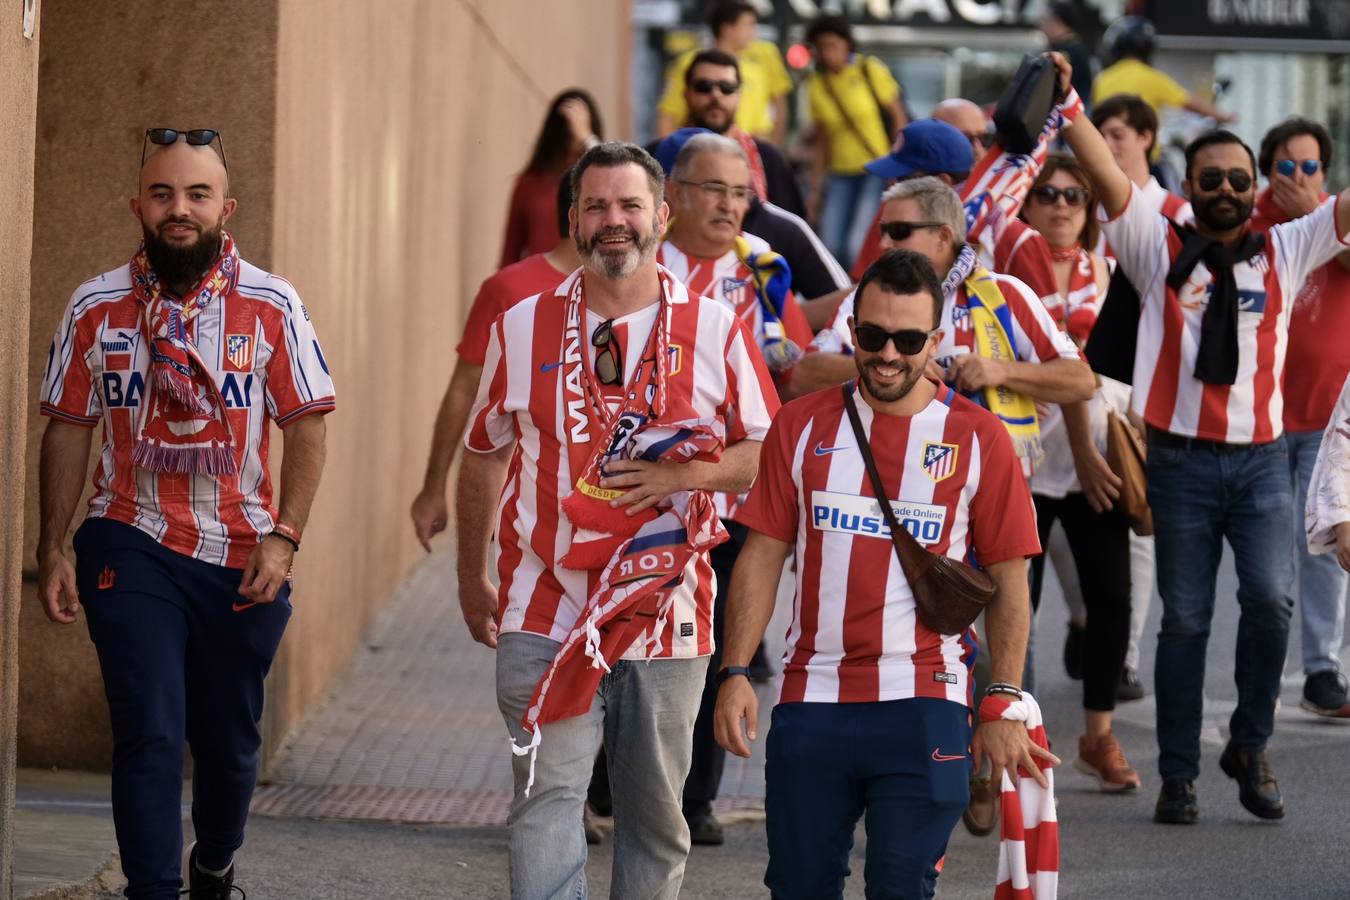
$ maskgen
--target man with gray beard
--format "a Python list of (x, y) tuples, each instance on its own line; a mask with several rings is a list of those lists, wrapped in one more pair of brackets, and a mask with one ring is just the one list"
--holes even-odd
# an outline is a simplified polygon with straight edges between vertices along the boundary
[[(574, 167), (571, 230), (584, 265), (555, 289), (517, 303), (494, 322), (458, 482), (458, 582), (462, 613), (475, 640), (497, 649), (497, 700), (513, 742), (515, 794), (508, 820), (513, 898), (585, 897), (586, 891), (582, 810), (595, 753), (603, 740), (609, 758), (615, 828), (611, 897), (675, 898), (682, 881), (691, 836), (681, 811), (681, 790), (689, 768), (692, 730), (712, 646), (711, 612), (714, 578), (707, 551), (725, 539), (709, 494), (748, 489), (777, 399), (754, 340), (728, 307), (693, 296), (655, 258), (669, 216), (661, 168), (640, 147), (612, 141), (589, 149)], [(487, 577), (488, 548), (494, 540), (499, 588)]]

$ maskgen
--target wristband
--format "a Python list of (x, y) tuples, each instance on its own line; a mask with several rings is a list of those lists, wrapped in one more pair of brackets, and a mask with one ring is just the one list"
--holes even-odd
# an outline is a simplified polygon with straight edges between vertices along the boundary
[(301, 536), (299, 532), (293, 528), (278, 521), (268, 536), (275, 536), (280, 538), (291, 544), (297, 553), (300, 548)]
[(997, 693), (1010, 695), (1020, 700), (1022, 697), (1022, 691), (1015, 685), (1009, 683), (999, 682), (991, 683), (986, 689), (985, 694), (987, 696)]
[(727, 666), (718, 671), (716, 680), (719, 686), (731, 677), (739, 676), (743, 676), (749, 679), (750, 673), (749, 668), (745, 666)]
[(1059, 105), (1059, 111), (1064, 120), (1065, 125), (1071, 124), (1084, 112), (1084, 103), (1075, 88), (1071, 87)]

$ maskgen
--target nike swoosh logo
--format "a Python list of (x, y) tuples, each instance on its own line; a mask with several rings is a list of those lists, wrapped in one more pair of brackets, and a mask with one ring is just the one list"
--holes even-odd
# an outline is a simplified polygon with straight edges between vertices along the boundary
[(547, 363), (540, 364), (539, 371), (542, 373), (547, 373), (558, 369), (563, 364), (560, 360), (559, 362)]
[(942, 754), (939, 748), (935, 748), (932, 754), (931, 758), (935, 761), (941, 762), (946, 761), (952, 761), (966, 759), (966, 754), (956, 755), (950, 755)]
[(814, 454), (818, 456), (824, 456), (841, 450), (848, 449), (848, 445), (843, 445), (832, 447), (824, 447), (823, 442), (819, 442), (814, 449)]
[(240, 612), (254, 606), (258, 605), (258, 601), (251, 601), (240, 603), (242, 602), (235, 601), (232, 605), (232, 611), (236, 613)]

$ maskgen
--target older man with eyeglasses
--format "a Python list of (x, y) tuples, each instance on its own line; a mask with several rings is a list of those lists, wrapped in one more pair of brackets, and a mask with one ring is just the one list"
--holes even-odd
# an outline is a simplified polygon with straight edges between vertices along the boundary
[[(192, 815), (196, 839), (188, 861), (189, 896), (222, 900), (231, 895), (235, 852), (240, 848), (258, 768), (264, 681), (290, 615), (291, 569), (324, 463), (325, 414), (335, 408), (333, 385), (307, 310), (291, 283), (244, 262), (224, 226), (235, 210), (216, 130), (155, 128), (145, 134), (138, 193), (129, 203), (142, 229), (142, 244), (129, 263), (77, 287), (53, 342), (41, 390), (41, 412), (50, 418), (41, 448), (39, 591), (48, 618), (69, 625), (83, 606), (105, 683), (113, 735), (112, 806), (127, 898), (178, 898), (181, 885), (183, 744), (189, 745), (194, 762)], [(65, 557), (65, 537), (84, 483), (93, 430), (101, 421), (104, 438), (87, 517), (74, 536), (75, 565)], [(277, 504), (268, 478), (267, 437), (273, 421), (281, 428), (285, 452)]]

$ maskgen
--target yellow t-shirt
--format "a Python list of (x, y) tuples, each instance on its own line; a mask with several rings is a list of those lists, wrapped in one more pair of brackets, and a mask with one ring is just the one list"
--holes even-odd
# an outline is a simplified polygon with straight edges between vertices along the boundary
[(1123, 59), (1101, 71), (1093, 82), (1092, 100), (1094, 104), (1116, 94), (1136, 94), (1160, 116), (1164, 107), (1182, 107), (1190, 98), (1190, 93), (1169, 76), (1137, 59)]
[[(771, 101), (792, 92), (793, 85), (777, 45), (767, 41), (757, 40), (738, 56), (741, 82), (740, 95), (735, 124), (743, 130), (758, 137), (771, 136), (774, 124), (771, 113)], [(669, 117), (677, 128), (687, 124), (688, 109), (684, 99), (684, 76), (693, 58), (702, 48), (695, 48), (678, 55), (668, 68), (664, 91), (657, 108)]]
[[(828, 147), (828, 170), (834, 173), (850, 175), (862, 173), (865, 164), (889, 152), (891, 143), (884, 127), (878, 102), (888, 104), (899, 96), (899, 86), (886, 65), (876, 57), (856, 57), (836, 75), (816, 70), (807, 79), (809, 110), (813, 123), (824, 132)], [(865, 139), (865, 143), (848, 123), (850, 118)]]

